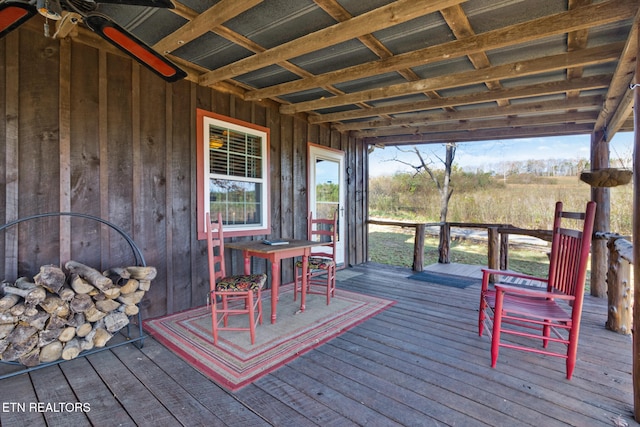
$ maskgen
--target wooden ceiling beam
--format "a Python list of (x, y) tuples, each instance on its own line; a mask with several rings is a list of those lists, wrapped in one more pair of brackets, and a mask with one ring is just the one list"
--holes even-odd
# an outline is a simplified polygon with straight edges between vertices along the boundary
[(352, 39), (366, 34), (393, 26), (462, 2), (467, 0), (399, 0), (392, 3), (353, 18), (348, 21), (341, 22), (270, 49), (262, 53), (248, 57), (204, 74), (200, 79), (200, 84), (205, 86), (240, 75), (289, 59)]
[(537, 19), (454, 41), (363, 64), (357, 65), (311, 77), (280, 84), (248, 92), (245, 96), (246, 101), (268, 98), (288, 93), (293, 93), (343, 82), (356, 80), (380, 74), (445, 60), (470, 54), (524, 43), (540, 38), (607, 24), (632, 17), (637, 11), (636, 0), (612, 0)]
[(165, 37), (154, 45), (153, 49), (164, 54), (168, 53), (194, 40), (207, 32), (262, 2), (264, 0), (246, 0), (242, 1), (232, 0), (222, 0), (174, 32)]
[(612, 138), (616, 131), (615, 127), (610, 126), (614, 116), (622, 116), (618, 109), (627, 109), (628, 105), (623, 104), (623, 101), (635, 74), (638, 49), (638, 28), (640, 25), (640, 10), (638, 10), (633, 23), (625, 46), (619, 60), (615, 71), (599, 118), (594, 128), (594, 132), (602, 132), (608, 136), (608, 138)]
[(310, 115), (308, 121), (313, 124), (328, 122), (338, 122), (344, 120), (352, 120), (387, 114), (395, 114), (442, 108), (449, 106), (468, 105), (495, 101), (501, 99), (508, 99), (524, 98), (562, 93), (572, 90), (581, 90), (600, 89), (608, 86), (611, 80), (610, 76), (603, 75), (579, 78), (569, 81), (564, 80), (523, 86), (457, 96), (447, 98), (407, 103), (381, 107), (375, 107), (368, 110), (356, 110), (318, 115)]
[(511, 117), (496, 119), (477, 120), (442, 123), (437, 123), (414, 127), (400, 128), (396, 127), (352, 132), (351, 136), (358, 138), (382, 137), (406, 134), (409, 135), (431, 133), (462, 131), (474, 131), (488, 129), (498, 129), (532, 126), (552, 125), (578, 123), (594, 123), (598, 116), (598, 111), (585, 112), (576, 112), (564, 114), (544, 114), (526, 117)]
[(452, 112), (432, 112), (418, 113), (408, 118), (396, 118), (380, 120), (360, 121), (334, 125), (335, 129), (342, 132), (375, 128), (417, 126), (421, 126), (450, 121), (466, 121), (498, 117), (534, 114), (538, 115), (553, 112), (570, 110), (574, 109), (599, 108), (602, 104), (603, 98), (599, 96), (584, 96), (578, 98), (554, 100), (549, 101), (521, 103), (497, 107), (468, 109)]
[(426, 90), (437, 90), (459, 86), (461, 81), (466, 85), (480, 84), (489, 80), (508, 79), (561, 70), (571, 67), (598, 64), (615, 61), (619, 58), (621, 52), (624, 47), (624, 43), (613, 43), (607, 45), (571, 52), (491, 67), (487, 69), (470, 71), (424, 79), (419, 81), (396, 84), (322, 99), (281, 106), (280, 112), (284, 114), (294, 114), (300, 112), (336, 107), (379, 99), (397, 97), (424, 92)]
[(535, 137), (574, 135), (582, 135), (591, 133), (593, 126), (592, 124), (564, 124), (562, 125), (532, 126), (519, 128), (480, 130), (478, 131), (458, 131), (412, 135), (403, 135), (390, 137), (368, 138), (364, 139), (365, 143), (373, 145), (377, 144), (386, 145), (406, 145), (440, 143), (455, 142), (467, 142)]

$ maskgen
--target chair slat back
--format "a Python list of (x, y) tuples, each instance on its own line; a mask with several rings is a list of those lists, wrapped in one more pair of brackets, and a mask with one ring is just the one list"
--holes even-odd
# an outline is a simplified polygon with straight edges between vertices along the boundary
[[(574, 296), (577, 300), (581, 301), (583, 296), (594, 223), (596, 202), (588, 202), (586, 212), (566, 212), (562, 210), (562, 202), (557, 202), (555, 213), (549, 275), (549, 281), (548, 290)], [(582, 229), (571, 229), (562, 227), (564, 218), (582, 222)]]
[(222, 222), (222, 217), (220, 213), (218, 215), (217, 222), (211, 222), (209, 213), (207, 212), (206, 217), (208, 262), (210, 281), (210, 289), (211, 291), (215, 290), (215, 285), (218, 279), (226, 277), (226, 272), (224, 254), (224, 242)]
[(329, 257), (335, 260), (337, 235), (337, 212), (334, 211), (333, 218), (318, 218), (314, 219), (312, 213), (309, 213), (308, 222), (308, 240), (322, 242), (332, 242), (325, 245), (312, 248), (310, 256), (314, 256)]

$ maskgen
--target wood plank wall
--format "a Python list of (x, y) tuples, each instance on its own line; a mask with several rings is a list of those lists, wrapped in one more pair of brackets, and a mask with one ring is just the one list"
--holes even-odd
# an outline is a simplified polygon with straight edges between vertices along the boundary
[[(184, 81), (168, 84), (126, 57), (68, 40), (60, 41), (45, 38), (41, 33), (22, 28), (0, 40), (0, 112), (5, 119), (0, 121), (0, 224), (44, 212), (70, 211), (94, 215), (112, 222), (130, 234), (143, 253), (147, 264), (155, 266), (159, 273), (142, 305), (144, 316), (156, 316), (204, 304), (208, 287), (205, 244), (196, 238), (196, 217), (195, 110), (201, 108), (271, 128), (272, 235), (304, 239), (306, 235), (307, 189), (307, 142), (343, 150), (350, 172), (347, 194), (347, 265), (366, 262), (366, 189), (367, 151), (362, 142), (323, 126), (309, 125), (303, 117), (281, 116), (275, 106), (246, 102), (237, 97)], [(133, 257), (125, 241), (107, 227), (79, 218), (52, 218), (29, 221), (0, 233), (0, 249), (5, 257), (0, 263), (0, 280), (35, 274), (42, 264), (62, 264), (72, 258), (101, 269), (132, 263)], [(293, 281), (293, 262), (283, 263), (283, 282)], [(233, 252), (231, 264), (234, 272), (242, 271), (242, 260)], [(266, 261), (253, 261), (255, 271), (268, 271)]]

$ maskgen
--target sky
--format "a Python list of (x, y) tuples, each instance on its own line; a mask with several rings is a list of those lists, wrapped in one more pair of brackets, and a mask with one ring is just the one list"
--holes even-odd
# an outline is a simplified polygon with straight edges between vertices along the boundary
[[(590, 159), (590, 135), (569, 136), (540, 138), (530, 138), (511, 140), (495, 140), (465, 143), (459, 143), (456, 152), (454, 163), (466, 170), (474, 170), (480, 168), (488, 170), (491, 165), (496, 165), (503, 161), (515, 161), (557, 159)], [(370, 176), (392, 175), (397, 172), (416, 171), (410, 166), (401, 161), (417, 165), (417, 159), (415, 153), (404, 153), (393, 147), (388, 147), (383, 149), (377, 148), (369, 155), (370, 169)], [(632, 158), (634, 132), (621, 132), (616, 134), (610, 143), (610, 157), (612, 166), (632, 168), (632, 164), (614, 164), (614, 159), (621, 158)], [(419, 146), (419, 151), (437, 161), (436, 156), (444, 159), (445, 149), (443, 144), (431, 144)], [(412, 150), (413, 145), (400, 148)]]

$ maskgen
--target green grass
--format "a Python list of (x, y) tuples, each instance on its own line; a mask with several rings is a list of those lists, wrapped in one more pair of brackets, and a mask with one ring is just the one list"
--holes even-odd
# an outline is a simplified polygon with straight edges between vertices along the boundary
[[(386, 231), (378, 231), (376, 227), (370, 226), (369, 239), (369, 255), (371, 261), (389, 265), (411, 267), (413, 262), (414, 235), (398, 228), (398, 232)], [(546, 252), (509, 247), (509, 268), (523, 273), (546, 277), (548, 270), (548, 260)], [(453, 240), (450, 246), (450, 262), (476, 265), (487, 265), (487, 243), (475, 243), (467, 241)], [(424, 266), (439, 262), (438, 239), (433, 237), (425, 237)]]

